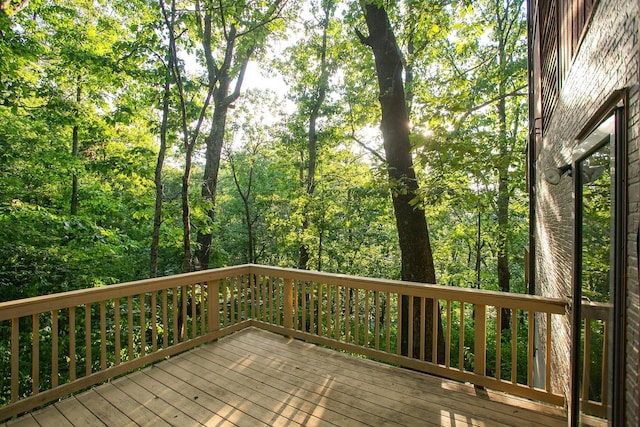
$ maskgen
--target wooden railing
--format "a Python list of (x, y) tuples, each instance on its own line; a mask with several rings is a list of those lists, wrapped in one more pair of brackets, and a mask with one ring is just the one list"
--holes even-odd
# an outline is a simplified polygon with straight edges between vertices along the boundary
[[(545, 358), (544, 389), (533, 386), (534, 319), (551, 324), (553, 316), (565, 316), (565, 301), (532, 296), (356, 277), (253, 265), (245, 265), (0, 303), (0, 370), (12, 373), (0, 386), (0, 421), (63, 396), (141, 367), (251, 325), (293, 337), (414, 369), (562, 406), (564, 397), (551, 388), (551, 353), (554, 345), (549, 327), (543, 340)], [(441, 319), (441, 329), (436, 320), (415, 322), (414, 316), (426, 317), (430, 307)], [(423, 344), (414, 357), (405, 354), (417, 341)], [(506, 310), (511, 326), (504, 329), (502, 321)], [(433, 326), (431, 342), (425, 325)], [(403, 329), (403, 304), (407, 305)]]
[(604, 303), (586, 302), (582, 301), (581, 311), (583, 322), (582, 329), (583, 333), (582, 366), (582, 373), (580, 394), (582, 409), (584, 413), (606, 419), (609, 402), (608, 391), (609, 373), (608, 369), (609, 343), (608, 331), (612, 305)]
[(0, 421), (66, 395), (218, 338), (228, 333), (241, 329), (250, 323), (246, 312), (234, 311), (234, 305), (221, 304), (220, 295), (226, 295), (224, 289), (234, 288), (247, 279), (248, 266), (240, 266), (56, 294), (0, 303), (0, 372), (4, 373), (0, 380)]

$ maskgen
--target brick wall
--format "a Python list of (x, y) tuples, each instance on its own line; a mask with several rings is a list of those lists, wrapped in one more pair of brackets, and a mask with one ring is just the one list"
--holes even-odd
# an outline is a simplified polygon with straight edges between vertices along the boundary
[[(542, 149), (536, 161), (537, 177), (535, 183), (536, 292), (541, 295), (565, 297), (571, 295), (571, 279), (573, 244), (573, 190), (571, 177), (564, 176), (557, 186), (549, 185), (541, 176), (544, 170), (571, 162), (577, 136), (594, 116), (599, 107), (617, 90), (627, 88), (629, 96), (628, 111), (627, 148), (628, 152), (627, 191), (628, 202), (627, 213), (626, 325), (625, 330), (626, 346), (625, 403), (626, 425), (639, 426), (639, 377), (640, 320), (637, 240), (640, 199), (640, 162), (638, 148), (638, 136), (640, 125), (638, 90), (639, 61), (638, 36), (638, 10), (640, 2), (624, 0), (601, 0), (594, 13), (590, 27), (566, 77), (553, 115), (546, 120)], [(557, 374), (553, 379), (553, 388), (569, 395), (570, 321), (568, 317), (552, 325), (556, 341), (560, 344), (553, 356), (552, 366)]]

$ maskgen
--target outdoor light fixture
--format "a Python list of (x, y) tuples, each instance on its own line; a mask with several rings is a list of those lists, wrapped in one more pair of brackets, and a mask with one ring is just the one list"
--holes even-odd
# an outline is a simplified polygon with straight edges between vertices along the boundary
[(560, 181), (561, 177), (566, 173), (571, 177), (571, 164), (566, 165), (555, 168), (549, 168), (544, 171), (544, 179), (549, 183), (553, 185), (557, 185)]
[[(549, 183), (556, 186), (560, 181), (562, 176), (565, 174), (572, 177), (572, 166), (569, 164), (555, 168), (549, 168), (544, 171), (544, 179)], [(606, 167), (602, 165), (596, 166), (592, 166), (586, 163), (582, 165), (582, 179), (584, 184), (588, 184), (594, 182), (601, 177)]]
[(586, 164), (582, 166), (583, 182), (586, 184), (594, 182), (601, 177), (606, 167), (602, 165), (596, 166), (591, 166)]

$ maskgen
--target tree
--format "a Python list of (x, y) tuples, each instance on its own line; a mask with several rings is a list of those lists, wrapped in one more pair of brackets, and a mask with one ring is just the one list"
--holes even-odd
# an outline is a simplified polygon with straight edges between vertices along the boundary
[[(206, 64), (209, 88), (213, 91), (214, 110), (209, 134), (206, 139), (205, 170), (202, 185), (202, 198), (208, 205), (209, 226), (205, 225), (198, 230), (198, 245), (197, 258), (201, 269), (209, 268), (209, 261), (212, 237), (210, 226), (213, 222), (215, 213), (214, 208), (220, 162), (228, 110), (240, 95), (242, 85), (247, 66), (254, 53), (261, 48), (270, 30), (270, 24), (277, 20), (287, 1), (277, 0), (270, 3), (265, 3), (260, 7), (253, 3), (248, 4), (244, 1), (206, 2), (204, 9), (200, 9), (197, 2), (197, 21)], [(216, 61), (214, 57), (216, 50), (216, 43), (220, 43), (219, 49), (224, 53), (221, 60)], [(233, 79), (235, 79), (234, 91), (230, 92)], [(219, 41), (214, 38), (214, 30), (220, 37)]]
[[(381, 124), (389, 178), (402, 258), (402, 280), (425, 283), (436, 283), (435, 270), (424, 210), (416, 203), (419, 188), (413, 164), (409, 134), (409, 119), (402, 77), (403, 59), (386, 11), (382, 6), (372, 2), (363, 2), (362, 7), (369, 33), (367, 37), (357, 31), (360, 41), (371, 48), (374, 55), (378, 80), (382, 118)], [(414, 347), (410, 353), (415, 357), (420, 355), (420, 345), (425, 346), (425, 357), (430, 360), (434, 350), (438, 351), (438, 360), (444, 360), (444, 340), (439, 312), (433, 314), (433, 304), (428, 304), (424, 319), (420, 315), (420, 304), (414, 304), (414, 331), (420, 331), (422, 321), (427, 334), (424, 343), (420, 343), (420, 339), (413, 339)], [(438, 323), (438, 349), (431, 348), (434, 318)], [(408, 328), (403, 333), (402, 354), (408, 354)], [(408, 300), (403, 302), (403, 327), (408, 323)]]

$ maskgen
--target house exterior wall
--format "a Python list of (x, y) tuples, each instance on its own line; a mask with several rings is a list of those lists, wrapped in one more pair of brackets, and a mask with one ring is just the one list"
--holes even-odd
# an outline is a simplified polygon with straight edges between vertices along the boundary
[[(531, 195), (535, 213), (532, 219), (532, 237), (535, 250), (535, 294), (553, 297), (570, 297), (572, 292), (573, 232), (573, 185), (571, 177), (564, 176), (558, 185), (551, 185), (543, 179), (543, 172), (547, 169), (571, 163), (578, 136), (593, 118), (600, 107), (617, 91), (623, 89), (627, 90), (627, 154), (628, 160), (626, 193), (627, 197), (626, 218), (626, 303), (624, 327), (625, 345), (625, 366), (624, 401), (625, 425), (640, 426), (639, 412), (640, 328), (640, 296), (638, 280), (638, 230), (640, 199), (640, 168), (638, 146), (638, 136), (640, 125), (638, 89), (639, 71), (638, 24), (640, 1), (618, 0), (599, 0), (594, 6), (589, 25), (584, 30), (578, 47), (564, 75), (555, 106), (549, 116), (542, 117), (540, 93), (539, 44), (540, 35), (538, 18), (542, 1), (530, 1), (530, 32), (532, 89), (531, 114), (530, 160), (534, 166), (535, 174), (530, 179)], [(570, 397), (570, 359), (571, 328), (569, 315), (552, 325), (552, 333), (557, 344), (552, 362), (554, 373), (552, 387)]]

